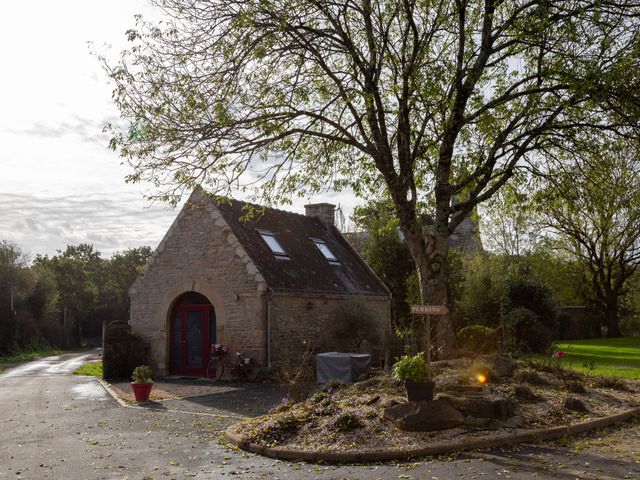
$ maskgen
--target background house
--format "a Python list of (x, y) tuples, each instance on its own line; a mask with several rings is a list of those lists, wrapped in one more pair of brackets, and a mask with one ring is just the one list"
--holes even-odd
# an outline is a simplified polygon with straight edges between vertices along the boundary
[[(322, 350), (352, 350), (347, 338), (340, 338), (335, 332), (343, 320), (337, 315), (341, 305), (355, 297), (364, 300), (374, 314), (374, 325), (381, 335), (389, 326), (390, 294), (384, 285), (342, 236), (333, 223), (335, 206), (325, 203), (306, 206), (306, 215), (252, 205), (234, 200), (217, 202), (198, 187), (179, 214), (144, 270), (130, 289), (131, 305), (130, 326), (150, 343), (152, 368), (159, 374), (204, 375), (212, 342), (228, 344), (232, 352), (242, 351), (256, 358), (262, 365), (278, 367), (297, 360), (302, 348)], [(365, 345), (374, 355), (374, 363), (380, 356), (381, 345)], [(252, 208), (254, 212), (249, 219), (244, 218)]]

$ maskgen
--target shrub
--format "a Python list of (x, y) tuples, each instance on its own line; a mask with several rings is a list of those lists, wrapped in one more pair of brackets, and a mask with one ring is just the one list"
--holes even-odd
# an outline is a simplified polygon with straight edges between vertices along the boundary
[(335, 419), (334, 424), (334, 428), (338, 431), (346, 431), (353, 430), (357, 428), (361, 428), (363, 425), (359, 417), (354, 413), (347, 412), (340, 415)]
[(135, 383), (152, 383), (152, 372), (151, 368), (147, 365), (140, 365), (133, 370), (132, 377), (132, 381)]
[(336, 315), (338, 321), (336, 323), (337, 327), (334, 332), (335, 338), (342, 339), (348, 342), (359, 352), (363, 342), (367, 342), (372, 345), (378, 345), (380, 342), (380, 327), (377, 321), (378, 316), (375, 310), (368, 301), (361, 297), (357, 297), (346, 300), (337, 308)]
[(324, 400), (330, 398), (330, 394), (324, 391), (318, 391), (313, 394), (311, 398), (311, 401), (315, 403), (320, 403)]
[(469, 350), (477, 354), (487, 354), (495, 352), (497, 348), (497, 341), (496, 330), (480, 325), (470, 325), (463, 328), (457, 333), (457, 339), (460, 347), (465, 350)]
[(634, 315), (622, 318), (619, 323), (621, 328), (622, 332), (625, 336), (640, 337), (640, 315)]
[(103, 354), (103, 360), (104, 378), (109, 379), (123, 379), (130, 378), (134, 369), (140, 365), (144, 365), (149, 363), (148, 358), (149, 347), (145, 341), (130, 329), (129, 325), (121, 322), (112, 322), (107, 327), (105, 334), (105, 342)]
[(315, 349), (311, 345), (311, 341), (305, 340), (295, 345), (294, 344), (293, 349), (285, 349), (283, 357), (284, 359), (277, 373), (278, 382), (286, 386), (287, 394), (286, 398), (290, 404), (295, 404), (305, 400), (314, 389), (313, 380), (314, 374), (313, 361)]
[(573, 397), (567, 397), (563, 403), (564, 408), (569, 410), (584, 413), (589, 411), (583, 401), (577, 398)]
[(412, 356), (408, 355), (404, 355), (392, 366), (392, 373), (395, 378), (400, 381), (406, 381), (417, 382), (425, 380), (430, 377), (424, 357), (422, 352)]
[(515, 397), (522, 400), (531, 401), (535, 402), (541, 400), (541, 398), (533, 392), (529, 386), (525, 385), (516, 385), (513, 390), (513, 393)]
[(586, 390), (584, 386), (581, 382), (577, 381), (573, 380), (575, 381), (568, 381), (565, 385), (568, 391), (572, 393), (582, 394), (586, 394)]
[(558, 317), (555, 303), (548, 288), (539, 282), (526, 278), (515, 277), (503, 281), (500, 288), (501, 294), (501, 313), (500, 317), (502, 348), (508, 351), (521, 351), (527, 353), (546, 353), (557, 336), (558, 328)]
[(537, 372), (533, 370), (523, 369), (517, 371), (514, 375), (514, 381), (522, 383), (526, 383), (539, 386), (548, 385), (548, 382)]
[(501, 293), (501, 312), (508, 312), (521, 308), (527, 309), (535, 314), (538, 320), (550, 330), (555, 330), (557, 327), (557, 308), (550, 291), (546, 286), (539, 282), (529, 278), (515, 277), (503, 281), (500, 287)]
[(539, 316), (533, 311), (526, 308), (516, 308), (503, 315), (502, 320), (502, 334), (503, 348), (509, 351), (519, 351), (527, 353), (546, 353), (552, 345), (553, 339), (553, 335), (551, 330), (546, 324), (541, 321)]
[(606, 388), (611, 389), (622, 391), (628, 391), (628, 388), (625, 382), (621, 379), (614, 377), (597, 377), (596, 380), (596, 385), (602, 388)]

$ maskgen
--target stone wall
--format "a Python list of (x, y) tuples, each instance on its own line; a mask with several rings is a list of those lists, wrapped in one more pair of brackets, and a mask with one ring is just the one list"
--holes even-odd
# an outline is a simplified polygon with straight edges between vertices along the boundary
[(214, 205), (207, 197), (196, 191), (176, 219), (142, 274), (130, 289), (131, 305), (130, 326), (151, 345), (150, 355), (153, 369), (157, 375), (168, 375), (169, 363), (169, 316), (175, 300), (185, 292), (194, 291), (206, 296), (215, 308), (217, 342), (229, 345), (233, 351), (242, 351), (256, 358), (262, 363), (266, 362), (266, 302), (263, 294), (266, 289), (264, 280)]
[[(295, 363), (304, 349), (308, 347), (318, 352), (327, 351), (354, 351), (353, 344), (346, 339), (336, 337), (335, 330), (341, 321), (337, 313), (341, 304), (349, 300), (344, 297), (309, 296), (278, 294), (271, 299), (271, 314), (272, 318), (271, 331), (271, 345), (272, 367), (277, 368), (285, 367), (292, 362)], [(378, 345), (369, 345), (364, 343), (361, 350), (372, 354), (372, 364), (381, 365), (383, 361), (383, 355), (384, 331), (390, 329), (390, 301), (386, 299), (375, 299), (371, 298), (366, 300), (372, 306), (376, 316), (380, 341)]]

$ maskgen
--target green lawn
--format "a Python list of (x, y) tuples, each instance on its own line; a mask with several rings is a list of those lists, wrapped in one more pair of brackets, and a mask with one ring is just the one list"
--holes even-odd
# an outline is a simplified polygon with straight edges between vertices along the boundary
[(103, 374), (103, 367), (102, 362), (94, 362), (92, 363), (88, 363), (84, 364), (72, 373), (76, 375), (93, 376), (100, 378), (102, 378)]
[(0, 364), (6, 363), (9, 364), (26, 362), (32, 360), (43, 357), (62, 354), (63, 351), (49, 347), (44, 347), (36, 349), (31, 349), (17, 353), (16, 354), (0, 356)]
[[(585, 340), (565, 341), (558, 342), (556, 345), (559, 350), (563, 351), (567, 354), (561, 361), (564, 366), (583, 373), (588, 373), (598, 376), (610, 376), (626, 378), (640, 378), (640, 338), (628, 337), (609, 339), (605, 338)], [(592, 361), (594, 369), (588, 368)], [(543, 358), (537, 355), (538, 359)]]

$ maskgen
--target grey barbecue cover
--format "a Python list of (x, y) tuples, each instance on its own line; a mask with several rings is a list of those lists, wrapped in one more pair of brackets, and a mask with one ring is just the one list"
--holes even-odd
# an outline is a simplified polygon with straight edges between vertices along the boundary
[(321, 384), (326, 383), (332, 380), (338, 380), (344, 383), (353, 383), (361, 375), (370, 371), (371, 355), (358, 353), (326, 352), (328, 353), (321, 353), (316, 355), (316, 368), (317, 382)]

